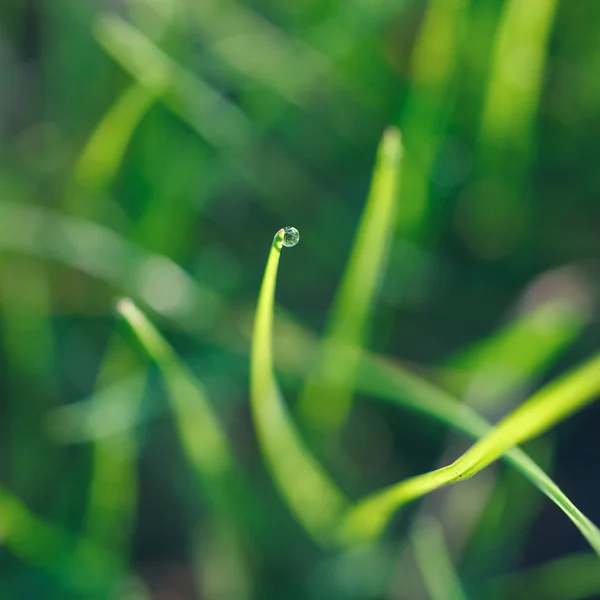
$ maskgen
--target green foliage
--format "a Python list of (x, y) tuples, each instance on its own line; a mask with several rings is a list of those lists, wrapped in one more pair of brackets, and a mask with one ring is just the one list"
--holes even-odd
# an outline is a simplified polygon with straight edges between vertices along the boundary
[[(411, 598), (580, 598), (596, 595), (600, 537), (593, 464), (597, 461), (597, 305), (598, 279), (592, 258), (600, 254), (597, 157), (600, 102), (600, 5), (550, 0), (371, 0), (290, 2), (221, 0), (149, 0), (99, 4), (54, 1), (0, 5), (0, 426), (0, 598), (58, 600), (172, 597), (223, 600)], [(287, 222), (299, 228), (301, 245), (285, 252), (274, 296), (282, 233), (272, 245), (260, 291), (264, 241)], [(597, 554), (563, 555), (588, 543)], [(582, 535), (567, 525), (548, 500), (562, 510)]]

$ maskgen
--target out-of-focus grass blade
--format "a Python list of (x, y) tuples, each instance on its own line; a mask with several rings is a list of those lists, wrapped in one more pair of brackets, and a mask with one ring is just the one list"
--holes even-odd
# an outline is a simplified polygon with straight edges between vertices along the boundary
[[(342, 539), (371, 539), (379, 535), (395, 511), (405, 504), (442, 486), (470, 477), (491, 463), (509, 449), (542, 433), (593, 401), (600, 390), (600, 355), (596, 355), (581, 366), (543, 388), (498, 424), (452, 464), (432, 472), (408, 479), (369, 497), (350, 510), (341, 529)], [(600, 553), (600, 536), (595, 529), (593, 539), (595, 549)], [(589, 521), (579, 522), (589, 534)]]
[(350, 408), (354, 384), (354, 375), (365, 336), (375, 297), (384, 272), (395, 225), (397, 194), (402, 148), (400, 133), (396, 128), (390, 128), (384, 133), (378, 152), (369, 195), (359, 226), (346, 270), (336, 296), (314, 373), (309, 378), (301, 394), (299, 402), (299, 413), (313, 428), (336, 432), (344, 424)]
[(505, 3), (497, 35), (481, 125), (481, 150), (487, 165), (497, 160), (497, 152), (502, 152), (507, 142), (511, 147), (520, 150), (522, 161), (519, 167), (520, 173), (527, 164), (530, 157), (534, 115), (538, 105), (543, 79), (543, 73), (549, 36), (558, 4), (557, 0), (538, 0), (534, 2), (522, 2), (518, 0), (510, 0)]
[[(37, 263), (22, 257), (3, 257), (0, 267), (0, 289), (1, 307), (0, 316), (3, 332), (4, 359), (9, 367), (7, 384), (12, 391), (10, 396), (14, 400), (5, 405), (5, 417), (9, 422), (7, 433), (9, 444), (9, 476), (12, 486), (21, 493), (32, 488), (31, 474), (37, 467), (41, 456), (51, 459), (54, 450), (40, 434), (39, 427), (43, 413), (58, 392), (57, 368), (55, 358), (55, 338), (51, 321), (51, 300), (47, 276)], [(28, 402), (21, 402), (17, 398), (29, 398)]]
[(595, 598), (600, 595), (600, 569), (598, 565), (598, 557), (591, 554), (577, 554), (559, 558), (535, 567), (516, 573), (500, 577), (491, 581), (489, 585), (484, 587), (485, 597), (493, 597), (494, 592), (499, 588), (505, 592), (505, 597), (509, 597), (515, 600), (582, 600)]
[(261, 448), (271, 474), (281, 494), (300, 523), (317, 539), (327, 543), (332, 531), (347, 503), (343, 495), (303, 444), (292, 422), (273, 372), (272, 340), (274, 299), (278, 266), (284, 234), (283, 228), (275, 236), (268, 259), (257, 305), (252, 343), (251, 366), (251, 401), (253, 416)]
[[(566, 298), (554, 298), (522, 314), (498, 332), (453, 357), (448, 363), (450, 369), (456, 369), (459, 374), (466, 371), (469, 382), (467, 393), (476, 406), (480, 406), (501, 401), (520, 389), (542, 371), (562, 351), (578, 336), (589, 319), (589, 312), (577, 302), (573, 302)], [(443, 377), (446, 383), (451, 383), (451, 377)]]
[(105, 14), (97, 22), (96, 35), (102, 47), (144, 86), (165, 100), (169, 106), (198, 129), (202, 136), (226, 154), (247, 146), (252, 140), (252, 124), (242, 111), (193, 74), (185, 70), (163, 52), (148, 38), (137, 29), (115, 14)]
[[(228, 0), (206, 0), (205, 2), (193, 3), (189, 8), (194, 14), (194, 23), (209, 43), (209, 49), (226, 64), (232, 67), (253, 81), (259, 83), (281, 95), (285, 99), (299, 106), (306, 107), (308, 93), (319, 78), (325, 76), (332, 66), (325, 56), (298, 40), (293, 38), (241, 3)], [(163, 15), (165, 11), (153, 0), (145, 0)], [(248, 47), (252, 47), (253, 51), (248, 53)]]
[(69, 590), (79, 597), (110, 597), (110, 593), (123, 581), (124, 576), (110, 555), (105, 553), (85, 539), (77, 539), (67, 531), (41, 519), (31, 512), (23, 503), (4, 488), (0, 488), (0, 518), (2, 522), (2, 545), (15, 556), (26, 563), (40, 568), (51, 575)]
[(217, 506), (228, 498), (227, 484), (234, 475), (236, 469), (232, 450), (227, 436), (208, 401), (204, 387), (183, 364), (169, 345), (145, 316), (130, 299), (123, 299), (118, 302), (117, 310), (126, 320), (148, 354), (159, 367), (165, 380), (172, 404), (172, 408), (183, 447), (187, 456), (205, 487), (210, 500)]
[(411, 85), (401, 119), (401, 127), (408, 150), (405, 162), (400, 196), (402, 208), (398, 216), (398, 225), (402, 232), (411, 236), (419, 234), (427, 218), (429, 186), (441, 140), (445, 133), (447, 118), (453, 103), (452, 81), (454, 77), (460, 41), (468, 8), (466, 1), (435, 0), (428, 3), (425, 16), (415, 43), (411, 59), (410, 72)]
[(139, 373), (97, 390), (89, 397), (76, 403), (61, 406), (49, 411), (46, 420), (48, 434), (55, 443), (65, 444), (88, 443), (95, 440), (116, 435), (134, 427), (144, 417), (139, 411), (138, 400), (146, 380), (146, 373)]
[(111, 230), (87, 220), (74, 217), (67, 217), (57, 212), (33, 206), (2, 201), (0, 205), (0, 245), (11, 251), (56, 260), (114, 285), (122, 292), (142, 300), (158, 313), (172, 317), (191, 331), (210, 327), (219, 309), (218, 296), (211, 290), (198, 283), (174, 262), (163, 256), (149, 253), (127, 241)]
[[(91, 440), (92, 468), (84, 525), (85, 537), (114, 553), (116, 558), (121, 560), (124, 568), (129, 554), (128, 547), (131, 537), (138, 494), (137, 460), (138, 455), (135, 428), (126, 428), (113, 435), (96, 437)], [(136, 361), (127, 347), (117, 338), (113, 338), (108, 346), (99, 371), (95, 389), (103, 389), (109, 381), (115, 381), (137, 369)], [(129, 390), (132, 403), (127, 408), (132, 414), (133, 418), (139, 418), (146, 379), (141, 376)], [(108, 413), (108, 419), (115, 421), (120, 407), (117, 407), (117, 415)]]
[(432, 600), (467, 600), (467, 596), (456, 572), (443, 536), (442, 528), (439, 522), (431, 517), (422, 516), (412, 533), (411, 540), (416, 560)]
[[(125, 152), (135, 130), (156, 98), (147, 88), (137, 84), (133, 84), (125, 90), (104, 116), (90, 137), (79, 157), (74, 169), (72, 189), (68, 191), (65, 203), (67, 209), (72, 209), (81, 215), (81, 188), (89, 193), (105, 189), (113, 181), (117, 171), (122, 163)], [(157, 92), (161, 91), (157, 84)]]
[(285, 177), (287, 181), (295, 181), (304, 192), (319, 196), (324, 195), (310, 175), (299, 168), (297, 163), (281, 146), (265, 155), (266, 150), (261, 153), (269, 163), (269, 177), (258, 173), (252, 163), (255, 158), (254, 144), (261, 136), (254, 124), (242, 110), (195, 74), (184, 68), (167, 55), (140, 31), (115, 14), (105, 14), (96, 23), (96, 36), (103, 48), (138, 82), (158, 97), (176, 114), (186, 122), (204, 139), (215, 147), (229, 165), (245, 178), (263, 197), (271, 208), (281, 201), (274, 192), (271, 177)]

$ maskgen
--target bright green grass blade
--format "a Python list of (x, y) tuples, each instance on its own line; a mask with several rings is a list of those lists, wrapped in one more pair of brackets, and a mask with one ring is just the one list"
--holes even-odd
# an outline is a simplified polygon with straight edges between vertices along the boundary
[[(551, 361), (570, 345), (581, 332), (590, 317), (588, 310), (578, 302), (565, 298), (554, 298), (520, 315), (499, 331), (454, 356), (447, 363), (451, 370), (457, 369), (459, 378), (462, 372), (466, 372), (469, 380), (468, 395), (477, 406), (501, 402), (515, 392), (519, 390), (549, 365)], [(442, 380), (453, 388), (452, 373), (442, 376)]]
[(467, 600), (467, 596), (454, 567), (444, 539), (440, 523), (435, 518), (422, 516), (413, 531), (411, 538), (414, 554), (430, 596), (432, 600)]
[(251, 354), (251, 401), (253, 416), (261, 449), (273, 478), (281, 494), (300, 523), (318, 540), (327, 542), (335, 524), (347, 503), (343, 495), (302, 443), (284, 403), (273, 370), (272, 341), (274, 299), (278, 266), (284, 235), (283, 228), (275, 235), (264, 274), (256, 311)]
[(351, 404), (355, 372), (371, 315), (374, 299), (384, 272), (395, 225), (398, 185), (402, 147), (400, 132), (394, 128), (389, 128), (385, 133), (380, 144), (368, 199), (361, 219), (347, 267), (335, 299), (314, 375), (310, 376), (299, 398), (299, 414), (313, 428), (335, 433), (345, 423)]
[(493, 597), (493, 592), (499, 588), (506, 591), (505, 596), (515, 600), (582, 600), (595, 598), (600, 595), (600, 569), (598, 565), (598, 557), (591, 554), (576, 554), (559, 558), (529, 569), (492, 580), (489, 585), (483, 588), (486, 592), (485, 597)]
[(206, 487), (212, 501), (224, 498), (223, 484), (235, 470), (233, 454), (227, 436), (208, 401), (205, 389), (178, 357), (162, 336), (130, 299), (123, 299), (118, 302), (117, 310), (126, 320), (151, 358), (160, 368), (168, 389), (177, 426), (183, 447), (188, 458)]
[[(372, 495), (350, 510), (341, 529), (341, 539), (347, 541), (373, 539), (379, 535), (393, 514), (405, 504), (443, 486), (472, 476), (515, 446), (542, 433), (593, 401), (600, 390), (600, 355), (596, 355), (578, 368), (543, 388), (491, 430), (452, 464), (429, 473), (411, 478)], [(600, 553), (600, 539), (597, 529), (591, 530), (589, 521), (579, 519), (575, 521), (582, 531), (591, 535), (595, 549)], [(562, 497), (561, 506), (567, 508)], [(573, 517), (571, 505), (569, 512)], [(554, 492), (554, 501), (558, 500)]]

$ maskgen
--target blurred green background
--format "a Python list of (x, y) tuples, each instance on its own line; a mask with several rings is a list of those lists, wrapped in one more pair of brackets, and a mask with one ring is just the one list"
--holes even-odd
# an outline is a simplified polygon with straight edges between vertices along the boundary
[[(582, 537), (554, 506), (518, 475), (498, 463), (473, 479), (404, 509), (379, 546), (356, 553), (335, 553), (317, 547), (289, 514), (277, 494), (258, 451), (248, 405), (250, 326), (270, 241), (280, 226), (299, 228), (301, 244), (283, 256), (277, 300), (298, 326), (321, 333), (350, 250), (368, 190), (379, 138), (389, 124), (401, 128), (405, 148), (392, 247), (369, 328), (368, 348), (399, 359), (497, 421), (543, 382), (597, 350), (600, 234), (600, 4), (595, 0), (308, 0), (297, 2), (214, 0), (98, 0), (94, 2), (3, 0), (0, 17), (0, 597), (10, 599), (381, 599), (462, 598), (435, 588), (423, 566), (423, 556), (449, 558), (468, 598), (600, 598), (599, 567)], [(113, 308), (122, 295), (135, 299), (205, 386), (232, 443), (249, 487), (238, 499), (252, 525), (241, 543), (238, 523), (211, 512), (170, 411), (162, 379)], [(359, 397), (339, 444), (322, 458), (354, 497), (452, 460), (468, 443), (426, 417)], [(593, 522), (600, 522), (598, 408), (594, 405), (527, 448)], [(294, 400), (298, 383), (283, 376), (285, 394)]]

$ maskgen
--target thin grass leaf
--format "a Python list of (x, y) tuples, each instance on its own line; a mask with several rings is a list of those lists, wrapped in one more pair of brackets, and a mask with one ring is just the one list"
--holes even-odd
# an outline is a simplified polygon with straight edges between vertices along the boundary
[(397, 195), (402, 147), (400, 132), (394, 128), (389, 128), (384, 134), (379, 147), (369, 195), (357, 232), (347, 267), (335, 299), (314, 373), (308, 379), (299, 399), (299, 414), (311, 427), (334, 433), (344, 424), (351, 406), (355, 372), (373, 308), (374, 300), (384, 273), (395, 225)]
[[(513, 447), (542, 433), (593, 401), (600, 390), (600, 355), (597, 355), (576, 369), (543, 388), (491, 430), (452, 464), (432, 472), (411, 478), (372, 495), (350, 510), (340, 531), (341, 539), (345, 541), (374, 539), (379, 535), (394, 513), (405, 504), (443, 486), (471, 477)], [(594, 546), (600, 552), (600, 537), (596, 528), (579, 516), (574, 521)], [(551, 482), (547, 476), (546, 486)]]
[[(78, 159), (74, 169), (72, 185), (93, 192), (104, 189), (110, 185), (123, 161), (124, 154), (134, 132), (142, 119), (155, 101), (155, 94), (150, 92), (147, 88), (137, 84), (133, 84), (126, 89), (113, 104), (96, 127), (86, 144)], [(81, 201), (79, 190), (72, 190), (68, 198), (68, 204), (76, 209), (75, 203)], [(162, 92), (161, 88), (157, 84), (156, 93)]]
[(121, 299), (117, 306), (117, 310), (125, 319), (150, 357), (160, 368), (168, 389), (173, 411), (183, 448), (191, 464), (195, 469), (213, 501), (222, 500), (227, 494), (223, 489), (224, 483), (236, 470), (232, 450), (227, 436), (209, 403), (205, 389), (189, 370), (179, 359), (173, 350), (144, 315), (130, 299)]
[(347, 503), (343, 495), (304, 445), (293, 424), (274, 376), (272, 346), (274, 301), (277, 273), (284, 234), (283, 228), (275, 235), (269, 255), (258, 300), (253, 333), (251, 357), (251, 403), (254, 421), (261, 449), (273, 478), (281, 494), (300, 523), (318, 540), (328, 543), (332, 531)]
[[(122, 292), (144, 302), (158, 313), (170, 317), (191, 331), (205, 330), (212, 325), (219, 312), (220, 298), (216, 293), (198, 283), (172, 260), (160, 255), (149, 253), (138, 246), (128, 242), (112, 230), (87, 220), (74, 217), (66, 217), (58, 212), (3, 200), (0, 204), (0, 244), (9, 251), (55, 260), (87, 273), (115, 286)], [(19, 223), (19, 228), (14, 227), (13, 223)]]
[(467, 600), (467, 596), (452, 562), (449, 551), (444, 539), (440, 523), (432, 517), (422, 516), (413, 531), (411, 541), (417, 563), (430, 596), (432, 600)]
[[(473, 345), (452, 357), (447, 363), (451, 370), (457, 369), (459, 378), (462, 372), (466, 372), (468, 379), (467, 393), (475, 405), (479, 407), (508, 400), (511, 395), (520, 390), (542, 371), (563, 351), (567, 348), (580, 333), (590, 318), (589, 311), (579, 302), (572, 301), (567, 298), (553, 298), (520, 315), (496, 333)], [(449, 374), (441, 376), (443, 381), (455, 388), (452, 381), (453, 377)]]

